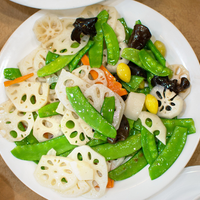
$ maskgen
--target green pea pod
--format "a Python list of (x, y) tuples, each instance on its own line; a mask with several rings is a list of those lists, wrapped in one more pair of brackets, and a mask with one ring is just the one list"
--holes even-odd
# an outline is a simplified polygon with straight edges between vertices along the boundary
[(94, 44), (94, 41), (90, 40), (89, 40), (86, 46), (79, 51), (78, 53), (69, 64), (69, 69), (71, 73), (74, 69), (76, 69), (78, 64), (81, 59)]
[(139, 86), (144, 79), (144, 78), (140, 76), (132, 75), (130, 81), (126, 83), (129, 87), (131, 87), (135, 92), (139, 87)]
[(155, 57), (161, 65), (165, 67), (166, 65), (166, 59), (164, 57), (156, 47), (151, 40), (149, 40), (146, 45), (147, 45), (147, 47), (151, 50)]
[[(114, 113), (115, 109), (115, 97), (113, 96), (109, 97), (105, 97), (104, 100), (101, 110), (101, 112), (100, 112), (103, 117), (111, 124), (112, 124), (113, 120)], [(107, 141), (107, 137), (103, 135), (96, 131), (95, 132), (93, 137), (99, 139), (104, 140), (102, 141)]]
[(75, 87), (67, 87), (66, 90), (67, 96), (71, 104), (75, 111), (79, 116), (81, 118), (89, 125), (95, 130), (107, 137), (115, 138), (117, 133), (115, 128), (93, 107), (85, 97), (78, 86), (73, 86)]
[(119, 49), (119, 45), (117, 37), (114, 31), (110, 25), (106, 23), (103, 23), (102, 25), (103, 35), (106, 43), (107, 51), (107, 60), (108, 64), (115, 65), (116, 65), (119, 59), (120, 53)]
[(138, 24), (142, 24), (140, 20), (137, 20), (135, 23), (135, 25)]
[(97, 16), (98, 19), (96, 23), (95, 24), (96, 31), (97, 33), (95, 37), (94, 35), (94, 44), (90, 49), (88, 55), (89, 53), (89, 58), (90, 66), (93, 68), (100, 68), (101, 64), (102, 66), (103, 52), (103, 33), (101, 25), (107, 22), (109, 15), (107, 11), (106, 10), (102, 10)]
[(91, 140), (86, 144), (91, 147), (103, 144), (108, 143), (104, 141), (99, 139), (93, 139)]
[(152, 78), (154, 77), (154, 74), (150, 72), (147, 71), (147, 79), (148, 85), (150, 89), (150, 91), (153, 87), (151, 83)]
[(140, 150), (140, 151), (125, 163), (121, 165), (115, 169), (109, 172), (108, 175), (110, 178), (116, 181), (118, 181), (126, 179), (134, 175), (140, 171), (142, 169), (148, 164), (145, 158), (142, 150)]
[(128, 27), (124, 18), (120, 18), (118, 19), (124, 27), (125, 33), (125, 42), (127, 45), (130, 37), (131, 36), (129, 27)]
[(150, 88), (148, 87), (146, 87), (142, 89), (139, 88), (134, 92), (138, 93), (142, 93), (146, 95), (150, 93)]
[(40, 118), (48, 117), (60, 114), (56, 112), (56, 110), (58, 106), (59, 102), (54, 102), (49, 104), (48, 104), (42, 107), (38, 110), (38, 114)]
[(112, 160), (126, 156), (127, 156), (137, 151), (141, 148), (141, 135), (139, 134), (137, 135), (131, 136), (126, 139), (127, 140), (116, 142), (118, 143), (113, 144), (107, 143), (99, 145), (92, 147), (95, 151), (105, 157), (106, 160)]
[(191, 118), (175, 119), (165, 119), (163, 118), (161, 119), (163, 123), (167, 129), (167, 136), (171, 136), (172, 135), (174, 130), (176, 126), (180, 126), (186, 128), (187, 128), (187, 134), (191, 134), (196, 133), (196, 130), (194, 120)]
[[(157, 145), (158, 149), (158, 153), (160, 154), (164, 149), (166, 145), (164, 144), (159, 140), (158, 141)], [(170, 138), (171, 137), (166, 137), (166, 144), (167, 144)]]
[(142, 132), (134, 128), (132, 128), (131, 130), (130, 128), (129, 135), (130, 136), (138, 134), (142, 134), (140, 133)]
[(142, 124), (140, 118), (139, 118), (134, 122), (133, 126), (135, 129), (141, 131)]
[(182, 127), (176, 126), (172, 135), (169, 140), (164, 149), (159, 155), (153, 163), (149, 168), (149, 170), (150, 178), (153, 180), (159, 177), (165, 172), (169, 169), (179, 156), (183, 149), (185, 145), (187, 138), (187, 129)]
[(76, 54), (72, 55), (66, 55), (60, 56), (53, 61), (39, 69), (37, 72), (38, 77), (42, 77), (50, 75), (60, 70), (69, 64), (76, 55)]
[(48, 51), (46, 58), (45, 64), (47, 65), (48, 64), (53, 61), (61, 55), (54, 53), (50, 51)]
[(155, 136), (151, 133), (143, 126), (141, 128), (141, 143), (144, 154), (147, 161), (150, 165), (152, 164), (157, 157), (158, 156), (158, 152), (155, 139)]
[(150, 56), (149, 53), (148, 53), (143, 49), (141, 49), (139, 53), (139, 57), (144, 67), (143, 68), (148, 71), (154, 74), (154, 75), (161, 76), (168, 76), (172, 74), (172, 70), (164, 66), (163, 66)]
[(133, 128), (134, 120), (127, 118), (129, 125), (129, 130), (131, 130)]
[(17, 68), (5, 68), (3, 72), (4, 76), (4, 78), (9, 80), (13, 80), (22, 76), (20, 70)]
[(35, 161), (40, 160), (40, 159), (42, 155), (46, 155), (49, 150), (53, 148), (57, 153), (58, 155), (70, 150), (74, 149), (76, 146), (69, 143), (69, 142), (63, 134), (62, 136), (60, 136), (50, 140), (44, 142), (26, 145), (18, 146), (15, 147), (11, 152), (16, 158), (24, 160)]

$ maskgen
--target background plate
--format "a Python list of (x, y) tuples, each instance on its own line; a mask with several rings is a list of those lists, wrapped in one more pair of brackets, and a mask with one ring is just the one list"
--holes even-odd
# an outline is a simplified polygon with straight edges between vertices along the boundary
[[(184, 65), (190, 72), (192, 89), (191, 94), (186, 99), (186, 110), (183, 117), (192, 117), (195, 122), (198, 122), (200, 109), (199, 104), (199, 96), (200, 74), (199, 63), (191, 47), (183, 36), (174, 25), (161, 15), (159, 13), (144, 5), (130, 0), (124, 1), (106, 1), (104, 4), (114, 5), (121, 15), (126, 19), (128, 26), (133, 27), (135, 21), (139, 19), (151, 30), (152, 34), (155, 38), (164, 42), (167, 49), (167, 61), (171, 64), (179, 63)], [(135, 175), (135, 176), (123, 181), (117, 182), (116, 183), (114, 188), (107, 191), (107, 193), (100, 199), (111, 200), (119, 200), (123, 199), (130, 200), (134, 199), (138, 200), (147, 198), (164, 188), (167, 185), (181, 172), (191, 157), (199, 141), (200, 135), (200, 123), (196, 123), (196, 125), (197, 133), (188, 136), (186, 145), (181, 155), (170, 169), (161, 177), (151, 182), (148, 172), (148, 166)], [(78, 9), (53, 11), (42, 10), (33, 15), (20, 26), (13, 34), (7, 42), (1, 52), (0, 57), (0, 91), (1, 95), (0, 104), (7, 99), (5, 93), (3, 85), (3, 68), (16, 66), (19, 61), (40, 44), (36, 39), (32, 30), (35, 21), (45, 14), (51, 12), (63, 16), (67, 14), (73, 17), (80, 13), (83, 8)], [(9, 167), (18, 178), (26, 185), (41, 196), (50, 200), (67, 200), (61, 197), (49, 189), (41, 186), (37, 183), (33, 176), (33, 174), (36, 165), (34, 163), (16, 159), (10, 152), (14, 147), (15, 145), (0, 137), (0, 151), (3, 158)], [(82, 200), (81, 196), (78, 200)]]

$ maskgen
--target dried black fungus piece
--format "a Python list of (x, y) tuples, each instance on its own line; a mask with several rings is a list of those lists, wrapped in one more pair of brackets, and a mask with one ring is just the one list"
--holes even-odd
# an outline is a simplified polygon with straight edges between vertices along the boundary
[(137, 65), (130, 61), (128, 64), (128, 66), (129, 66), (131, 71), (131, 75), (135, 75), (143, 77), (146, 79), (147, 78), (147, 74), (146, 70), (143, 69)]
[(129, 135), (129, 130), (130, 126), (129, 128), (129, 123), (126, 117), (123, 115), (119, 128), (117, 131), (117, 135), (114, 139), (112, 138), (107, 138), (107, 141), (112, 144), (116, 143), (116, 142), (125, 140)]
[(74, 42), (74, 40), (78, 42), (79, 43), (80, 43), (81, 33), (85, 34), (86, 35), (91, 35), (89, 36), (94, 37), (96, 35), (96, 31), (95, 24), (96, 23), (98, 18), (96, 17), (93, 18), (77, 18), (75, 22), (74, 21), (73, 26), (76, 28), (74, 28), (71, 35), (71, 38)]
[(149, 39), (151, 38), (151, 33), (147, 27), (143, 25), (139, 24), (136, 24), (134, 27), (133, 31), (129, 39), (128, 43), (128, 47), (133, 48), (140, 50), (140, 49), (144, 48), (144, 47)]
[(179, 92), (181, 92), (190, 87), (190, 83), (188, 79), (184, 77), (181, 78), (181, 83), (179, 84), (177, 80), (177, 79), (170, 80), (168, 77), (164, 77), (154, 76), (151, 81), (152, 86), (156, 86), (157, 84), (162, 86), (171, 91), (176, 92), (174, 93), (179, 94)]

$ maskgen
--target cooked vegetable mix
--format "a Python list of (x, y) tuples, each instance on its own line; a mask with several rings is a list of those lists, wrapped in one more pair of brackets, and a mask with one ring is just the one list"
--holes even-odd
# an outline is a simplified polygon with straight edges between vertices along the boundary
[[(0, 134), (11, 142), (15, 142), (16, 146), (11, 152), (16, 158), (35, 162), (37, 166), (34, 175), (37, 181), (42, 185), (50, 188), (66, 197), (74, 197), (83, 195), (88, 198), (98, 198), (104, 195), (107, 188), (114, 188), (114, 181), (120, 181), (133, 176), (147, 166), (152, 180), (162, 176), (173, 164), (181, 153), (186, 143), (187, 137), (196, 132), (194, 120), (190, 118), (178, 118), (184, 111), (184, 98), (189, 94), (190, 84), (189, 72), (182, 66), (173, 65), (167, 66), (165, 56), (167, 52), (164, 42), (158, 40), (153, 44), (151, 30), (139, 20), (133, 21), (134, 27), (129, 27), (124, 18), (117, 18), (119, 13), (114, 7), (94, 5), (85, 8), (76, 20), (65, 18), (61, 19), (54, 15), (49, 14), (38, 20), (34, 26), (34, 32), (41, 45), (18, 64), (18, 68), (4, 68), (4, 78), (9, 79), (3, 83), (9, 100), (0, 105)], [(45, 23), (49, 20), (54, 23), (54, 27), (46, 27), (47, 35), (41, 29), (41, 23)], [(182, 75), (176, 74), (179, 68)], [(182, 77), (183, 72), (188, 76)]]

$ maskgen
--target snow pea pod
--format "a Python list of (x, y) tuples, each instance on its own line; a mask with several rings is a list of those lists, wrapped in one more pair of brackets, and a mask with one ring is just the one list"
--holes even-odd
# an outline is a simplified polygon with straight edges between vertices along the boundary
[(106, 160), (112, 160), (129, 155), (137, 151), (141, 148), (141, 136), (140, 134), (136, 134), (138, 135), (129, 136), (126, 140), (117, 142), (118, 143), (113, 144), (107, 143), (100, 145), (99, 145), (92, 147), (95, 151), (105, 157)]
[(59, 102), (54, 102), (49, 104), (48, 104), (44, 106), (38, 110), (38, 114), (40, 118), (48, 117), (60, 114), (56, 112), (56, 110), (58, 106)]
[(55, 149), (58, 155), (67, 151), (74, 149), (77, 146), (75, 145), (70, 144), (66, 137), (63, 135), (61, 136), (60, 136), (50, 140), (44, 142), (32, 144), (28, 145), (16, 146), (11, 152), (16, 158), (24, 160), (35, 161), (40, 160), (40, 159), (42, 155), (46, 155), (49, 150), (53, 148), (54, 149)]
[(161, 76), (168, 76), (172, 74), (172, 70), (162, 65), (154, 59), (152, 58), (150, 54), (143, 49), (141, 49), (139, 53), (139, 59), (140, 59), (142, 63), (145, 68), (144, 69), (154, 74), (154, 75)]
[(127, 45), (132, 32), (130, 34), (130, 30), (126, 23), (126, 22), (124, 18), (120, 18), (118, 19), (124, 27), (125, 33), (125, 42)]
[(150, 88), (148, 87), (146, 87), (142, 89), (138, 88), (135, 92), (140, 93), (142, 93), (146, 95), (150, 93)]
[(61, 55), (54, 53), (50, 51), (48, 51), (46, 58), (45, 64), (47, 65), (48, 64), (53, 61)]
[(69, 65), (69, 69), (71, 73), (74, 69), (76, 69), (79, 62), (83, 56), (84, 55), (86, 54), (89, 49), (93, 46), (94, 42), (95, 41), (89, 40), (86, 46), (79, 51), (78, 53), (69, 64), (68, 67)]
[(75, 111), (79, 116), (81, 118), (89, 125), (95, 130), (107, 137), (115, 138), (117, 133), (115, 128), (93, 107), (85, 97), (78, 86), (73, 86), (75, 87), (66, 87), (66, 90), (67, 96), (71, 104)]
[(114, 31), (110, 25), (106, 23), (103, 23), (102, 25), (103, 35), (106, 43), (107, 51), (107, 60), (108, 64), (115, 65), (116, 65), (119, 59), (120, 53), (119, 49), (119, 45), (117, 37)]
[(5, 68), (3, 72), (4, 76), (4, 78), (9, 80), (13, 80), (22, 76), (20, 70), (17, 68)]
[(94, 44), (90, 49), (88, 53), (89, 54), (89, 58), (90, 66), (93, 68), (100, 68), (101, 64), (102, 66), (103, 52), (103, 33), (101, 25), (107, 22), (109, 15), (107, 11), (106, 10), (102, 10), (97, 16), (98, 19), (96, 23), (95, 24), (96, 31), (97, 33), (94, 37)]
[(53, 61), (39, 69), (37, 72), (38, 77), (42, 77), (50, 75), (60, 70), (69, 64), (76, 55), (76, 54), (72, 55), (66, 55), (60, 56)]
[(153, 180), (159, 177), (165, 172), (169, 169), (179, 156), (183, 149), (185, 145), (187, 138), (187, 129), (182, 127), (176, 126), (176, 127), (166, 146), (153, 163), (149, 168), (149, 170), (150, 178)]
[(147, 162), (151, 165), (157, 157), (158, 156), (158, 152), (157, 148), (154, 134), (153, 134), (147, 130), (143, 125), (141, 128), (141, 143), (145, 158), (146, 158)]
[(126, 162), (115, 169), (109, 172), (108, 175), (110, 178), (116, 181), (118, 181), (126, 179), (132, 176), (137, 173), (142, 169), (148, 164), (145, 158), (142, 150), (139, 151), (139, 152)]
[(131, 79), (129, 82), (125, 83), (129, 86), (135, 91), (138, 89), (141, 83), (144, 79), (144, 78), (140, 76), (133, 75), (132, 74)]

